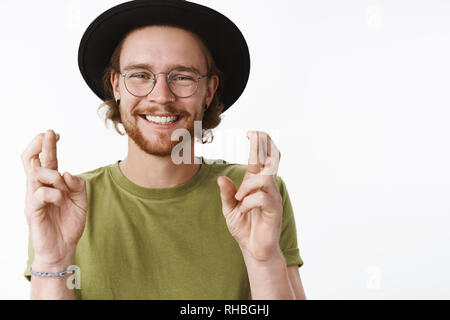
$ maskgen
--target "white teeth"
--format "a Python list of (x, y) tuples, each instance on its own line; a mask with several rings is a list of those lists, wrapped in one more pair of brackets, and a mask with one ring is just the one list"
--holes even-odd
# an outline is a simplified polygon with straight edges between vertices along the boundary
[(177, 121), (178, 120), (178, 116), (164, 117), (162, 117), (152, 116), (147, 115), (145, 116), (147, 120), (153, 122), (161, 124), (165, 124)]

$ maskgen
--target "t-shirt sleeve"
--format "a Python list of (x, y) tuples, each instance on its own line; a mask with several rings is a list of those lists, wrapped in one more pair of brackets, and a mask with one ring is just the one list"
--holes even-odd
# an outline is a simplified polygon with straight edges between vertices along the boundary
[(28, 258), (26, 264), (26, 268), (24, 272), (24, 276), (27, 280), (31, 282), (31, 275), (29, 271), (29, 269), (34, 258), (34, 251), (31, 242), (30, 235), (28, 238)]
[(281, 177), (277, 176), (277, 183), (280, 193), (282, 197), (283, 209), (283, 213), (281, 230), (280, 241), (280, 248), (285, 258), (287, 266), (296, 265), (300, 267), (304, 264), (303, 260), (302, 260), (298, 246), (296, 225), (295, 220), (294, 214), (289, 195), (285, 184)]

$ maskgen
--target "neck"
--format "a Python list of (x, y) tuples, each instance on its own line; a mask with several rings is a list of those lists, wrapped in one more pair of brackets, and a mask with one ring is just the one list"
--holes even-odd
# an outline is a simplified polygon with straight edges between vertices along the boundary
[[(191, 140), (190, 162), (186, 163), (175, 164), (170, 155), (166, 156), (160, 156), (148, 154), (143, 151), (129, 138), (128, 141), (128, 155), (124, 160), (119, 162), (119, 168), (124, 176), (133, 183), (142, 187), (158, 189), (174, 187), (185, 183), (195, 176), (201, 167), (201, 161), (194, 158), (194, 144)], [(183, 149), (180, 153), (182, 158), (182, 153), (187, 149)]]

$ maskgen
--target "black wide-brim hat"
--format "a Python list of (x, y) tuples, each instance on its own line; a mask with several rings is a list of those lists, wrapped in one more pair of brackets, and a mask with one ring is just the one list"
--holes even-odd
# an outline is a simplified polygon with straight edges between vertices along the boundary
[(120, 4), (106, 11), (96, 18), (89, 26), (82, 37), (79, 48), (78, 57), (79, 68), (84, 79), (88, 85), (99, 98), (104, 101), (115, 98), (108, 95), (104, 90), (102, 79), (104, 71), (108, 65), (113, 52), (124, 36), (133, 29), (147, 25), (168, 24), (177, 26), (192, 31), (201, 37), (211, 52), (218, 68), (224, 73), (223, 91), (221, 99), (225, 106), (223, 112), (234, 104), (244, 91), (248, 80), (250, 69), (250, 58), (248, 46), (242, 33), (232, 21), (220, 13), (208, 7), (183, 0), (136, 0)]

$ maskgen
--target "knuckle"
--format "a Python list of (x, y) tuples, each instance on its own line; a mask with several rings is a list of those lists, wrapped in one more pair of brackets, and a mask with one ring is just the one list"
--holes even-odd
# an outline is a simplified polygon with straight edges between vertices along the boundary
[(64, 182), (64, 180), (62, 176), (59, 172), (55, 170), (51, 170), (51, 171), (54, 176), (55, 182), (59, 184), (65, 183)]
[(257, 202), (262, 203), (265, 199), (265, 195), (261, 192), (259, 192), (256, 197)]
[(27, 165), (28, 167), (30, 163), (28, 162), (30, 157), (29, 156), (28, 151), (24, 151), (21, 155), (21, 160), (23, 167), (25, 167), (26, 169)]
[(29, 171), (29, 177), (33, 180), (37, 180), (37, 179), (39, 175), (39, 168), (37, 167), (31, 167)]
[(57, 160), (55, 159), (51, 159), (47, 156), (43, 156), (41, 159), (42, 165), (45, 167), (53, 166), (57, 165)]
[(47, 189), (43, 187), (41, 187), (37, 189), (35, 193), (35, 197), (40, 200), (44, 200), (47, 197), (48, 193)]
[(43, 162), (49, 162), (51, 159), (50, 160), (49, 156), (47, 152), (41, 152), (39, 155), (40, 160)]
[(55, 200), (57, 201), (61, 201), (59, 200), (63, 199), (64, 195), (63, 197), (63, 192), (61, 190), (57, 189), (55, 189)]
[(268, 189), (273, 179), (273, 176), (271, 174), (267, 174), (265, 173), (261, 175), (261, 187), (265, 189)]

